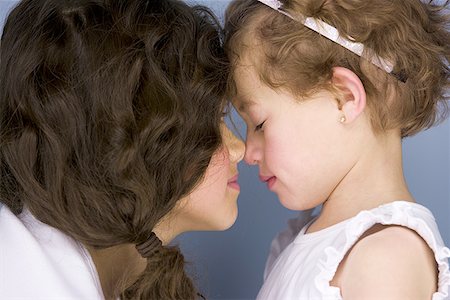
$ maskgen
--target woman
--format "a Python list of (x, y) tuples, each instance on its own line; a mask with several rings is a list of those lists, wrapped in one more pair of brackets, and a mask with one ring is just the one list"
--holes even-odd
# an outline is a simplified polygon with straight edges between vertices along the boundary
[(166, 245), (179, 233), (192, 230), (224, 230), (233, 224), (237, 215), (237, 164), (243, 157), (243, 144), (223, 125), (224, 95), (229, 70), (228, 62), (221, 45), (222, 39), (215, 18), (204, 8), (192, 8), (177, 0), (122, 1), (106, 0), (83, 1), (55, 0), (22, 0), (11, 13), (6, 22), (1, 42), (0, 71), (0, 159), (1, 165), (0, 198), (4, 205), (0, 209), (0, 250), (4, 258), (0, 273), (4, 284), (0, 285), (0, 298), (114, 299), (194, 299), (199, 295), (183, 269), (184, 260), (178, 249)]

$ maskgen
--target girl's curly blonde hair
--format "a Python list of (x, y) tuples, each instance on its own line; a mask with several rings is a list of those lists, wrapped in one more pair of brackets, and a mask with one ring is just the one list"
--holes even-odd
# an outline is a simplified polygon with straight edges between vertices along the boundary
[[(394, 72), (405, 78), (403, 82), (379, 69), (366, 60), (304, 26), (299, 22), (291, 19), (269, 8), (255, 0), (235, 0), (228, 8), (225, 21), (226, 49), (235, 66), (241, 61), (250, 57), (263, 82), (273, 88), (283, 88), (299, 97), (305, 97), (323, 88), (338, 93), (338, 88), (331, 83), (333, 67), (340, 66), (348, 68), (358, 75), (363, 83), (367, 93), (367, 100), (372, 126), (376, 132), (399, 128), (403, 137), (410, 136), (434, 125), (446, 117), (448, 111), (447, 107), (449, 79), (450, 43), (449, 1), (439, 5), (431, 1), (426, 3), (416, 0), (283, 0), (283, 9), (293, 16), (300, 14), (307, 17), (314, 17), (336, 27), (342, 36), (352, 37), (356, 42), (362, 43), (375, 54), (394, 63)], [(233, 94), (234, 82), (230, 77), (229, 92)], [(254, 45), (261, 45), (256, 52)]]

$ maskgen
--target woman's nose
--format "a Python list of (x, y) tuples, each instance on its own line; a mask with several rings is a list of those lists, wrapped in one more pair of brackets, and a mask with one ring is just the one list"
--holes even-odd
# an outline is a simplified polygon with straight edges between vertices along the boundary
[(226, 126), (224, 126), (223, 131), (224, 141), (225, 145), (228, 149), (230, 161), (233, 162), (237, 163), (241, 161), (242, 161), (245, 151), (245, 145), (243, 141), (239, 138)]

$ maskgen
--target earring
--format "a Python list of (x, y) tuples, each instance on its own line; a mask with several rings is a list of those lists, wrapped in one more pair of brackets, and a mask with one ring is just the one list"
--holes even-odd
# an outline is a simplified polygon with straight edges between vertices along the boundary
[(345, 123), (346, 122), (346, 118), (344, 114), (340, 119), (340, 123)]

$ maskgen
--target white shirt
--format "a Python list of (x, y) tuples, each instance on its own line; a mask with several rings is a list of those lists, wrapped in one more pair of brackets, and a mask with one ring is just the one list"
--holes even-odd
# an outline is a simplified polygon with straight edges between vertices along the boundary
[(91, 300), (104, 299), (99, 279), (93, 262), (88, 252), (81, 244), (60, 231), (41, 222), (34, 218), (28, 210), (24, 210), (19, 216), (14, 215), (7, 206), (0, 204), (0, 299), (14, 300), (12, 299), (23, 300), (29, 299), (36, 300)]
[[(450, 273), (448, 259), (450, 255), (450, 250), (445, 247), (432, 213), (424, 206), (414, 203), (402, 201), (396, 201), (371, 210), (360, 212), (357, 216), (316, 232), (305, 234), (310, 223), (303, 227), (293, 240), (275, 260), (272, 253), (269, 258), (274, 264), (267, 264), (266, 277), (257, 299), (283, 300), (296, 299), (313, 299), (342, 300), (339, 287), (330, 286), (330, 282), (333, 278), (340, 263), (346, 254), (365, 232), (375, 224), (394, 225), (399, 225), (407, 227), (415, 231), (424, 239), (435, 254), (435, 258), (438, 266), (438, 290), (433, 296), (432, 300), (449, 300)], [(278, 250), (278, 237), (272, 244), (272, 250)], [(296, 232), (291, 228), (280, 236), (285, 240), (287, 232)]]

